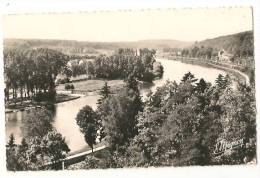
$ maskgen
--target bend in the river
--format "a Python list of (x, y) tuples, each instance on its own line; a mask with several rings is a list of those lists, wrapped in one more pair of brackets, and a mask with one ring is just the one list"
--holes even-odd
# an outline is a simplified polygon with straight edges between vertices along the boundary
[[(78, 112), (82, 107), (86, 105), (90, 105), (91, 107), (96, 108), (96, 104), (99, 97), (98, 95), (92, 95), (88, 96), (85, 96), (78, 99), (65, 102), (61, 103), (55, 105), (56, 109), (54, 118), (53, 125), (57, 131), (61, 133), (65, 138), (67, 143), (72, 151), (83, 149), (87, 146), (84, 137), (80, 131), (75, 119)], [(225, 75), (226, 73), (225, 71), (217, 69), (204, 67), (196, 65), (181, 63), (183, 62), (178, 61), (162, 59), (157, 59), (157, 61), (161, 62), (164, 68), (164, 74), (162, 79), (155, 81), (153, 86), (146, 88), (142, 89), (141, 93), (144, 95), (149, 88), (153, 90), (157, 87), (163, 85), (167, 80), (179, 82), (182, 78), (185, 73), (190, 72), (194, 74), (196, 78), (204, 78), (206, 81), (214, 83), (216, 78), (220, 74)], [(22, 133), (20, 128), (23, 123), (21, 122), (25, 116), (25, 111), (21, 111), (13, 113), (6, 113), (6, 142), (8, 139), (10, 134), (13, 133), (16, 139), (16, 142), (20, 142), (22, 137)]]

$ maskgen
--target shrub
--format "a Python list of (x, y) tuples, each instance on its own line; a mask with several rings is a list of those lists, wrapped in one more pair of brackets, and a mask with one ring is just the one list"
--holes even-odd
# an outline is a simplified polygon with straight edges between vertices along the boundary
[(33, 100), (37, 102), (46, 101), (53, 101), (55, 100), (56, 92), (57, 91), (51, 91), (53, 92), (48, 92), (44, 93), (40, 92), (35, 95), (33, 99), (35, 99)]
[(66, 83), (65, 86), (65, 90), (73, 90), (75, 88), (73, 84)]

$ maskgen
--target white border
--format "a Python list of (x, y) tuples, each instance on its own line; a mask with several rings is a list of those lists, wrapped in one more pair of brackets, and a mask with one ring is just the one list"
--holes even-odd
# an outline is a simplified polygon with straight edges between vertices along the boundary
[[(254, 26), (255, 48), (256, 74), (256, 87), (257, 109), (258, 112), (257, 117), (257, 142), (259, 146), (259, 112), (260, 111), (259, 104), (260, 94), (259, 87), (259, 74), (260, 52), (259, 48), (260, 10), (260, 0), (231, 0), (227, 1), (219, 0), (205, 1), (207, 0), (184, 0), (180, 1), (174, 0), (125, 0), (70, 0), (5, 0), (0, 3), (0, 14), (35, 13), (60, 12), (97, 11), (135, 10), (160, 9), (162, 10), (169, 8), (194, 8), (201, 7), (205, 8), (212, 7), (227, 7), (252, 6), (254, 10)], [(148, 178), (157, 177), (205, 177), (209, 178), (220, 177), (232, 177), (239, 178), (260, 177), (260, 168), (259, 164), (256, 166), (224, 166), (202, 167), (165, 168), (133, 169), (100, 170), (80, 171), (61, 171), (55, 172), (51, 171), (39, 172), (18, 172), (14, 173), (6, 171), (5, 162), (5, 126), (4, 113), (3, 74), (3, 53), (2, 55), (3, 46), (1, 40), (0, 45), (0, 94), (0, 147), (0, 177), (46, 177), (50, 176), (61, 177), (69, 176), (74, 177), (150, 177)], [(2, 15), (0, 21), (0, 39), (2, 39)], [(257, 149), (258, 159), (259, 161), (259, 147)]]

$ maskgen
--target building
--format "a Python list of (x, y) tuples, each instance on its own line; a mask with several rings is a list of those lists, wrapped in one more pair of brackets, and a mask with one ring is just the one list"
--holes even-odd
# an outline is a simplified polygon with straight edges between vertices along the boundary
[(222, 51), (221, 49), (218, 53), (218, 60), (222, 62), (231, 62), (231, 61), (234, 56), (234, 55), (231, 54), (226, 52), (223, 48)]

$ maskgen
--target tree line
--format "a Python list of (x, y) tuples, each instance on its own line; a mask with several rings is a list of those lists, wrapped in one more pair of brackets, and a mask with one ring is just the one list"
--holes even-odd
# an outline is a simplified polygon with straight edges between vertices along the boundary
[(4, 50), (4, 64), (5, 86), (6, 84), (5, 93), (5, 97), (6, 101), (9, 101), (11, 93), (13, 100), (17, 99), (19, 94), (21, 100), (33, 97), (38, 97), (42, 98), (44, 97), (48, 98), (53, 99), (55, 95), (55, 86), (54, 82), (57, 75), (63, 71), (67, 63), (68, 57), (61, 53), (54, 50), (43, 48), (39, 48), (37, 49), (24, 50), (14, 49), (8, 49)]
[(155, 58), (156, 50), (150, 50), (146, 48), (139, 50), (139, 54), (137, 54), (137, 51), (130, 48), (120, 48), (112, 56), (101, 55), (97, 57), (92, 61), (72, 62), (70, 69), (71, 70), (70, 75), (75, 76), (86, 74), (97, 78), (114, 79), (123, 79), (127, 78), (132, 73), (138, 80), (143, 81), (152, 82), (156, 78), (161, 78), (163, 74), (163, 66), (158, 62), (156, 62)]
[[(86, 169), (95, 168), (141, 167), (156, 166), (182, 166), (199, 165), (244, 164), (256, 157), (256, 114), (254, 89), (249, 86), (243, 84), (239, 84), (237, 90), (231, 89), (231, 79), (227, 76), (219, 75), (214, 86), (203, 79), (198, 80), (193, 74), (187, 72), (179, 84), (169, 81), (154, 92), (149, 92), (143, 102), (139, 94), (138, 86), (134, 77), (129, 77), (126, 81), (125, 88), (118, 93), (113, 95), (109, 93), (109, 86), (105, 85), (102, 90), (101, 97), (96, 112), (87, 106), (80, 111), (76, 119), (78, 124), (85, 136), (87, 143), (93, 148), (96, 138), (100, 138), (108, 147), (103, 156), (95, 157), (95, 154), (87, 157), (85, 161), (75, 169), (82, 168)], [(227, 143), (231, 143), (235, 141), (241, 141), (241, 145), (234, 149), (227, 150), (220, 153), (216, 151), (218, 145), (223, 139)]]

